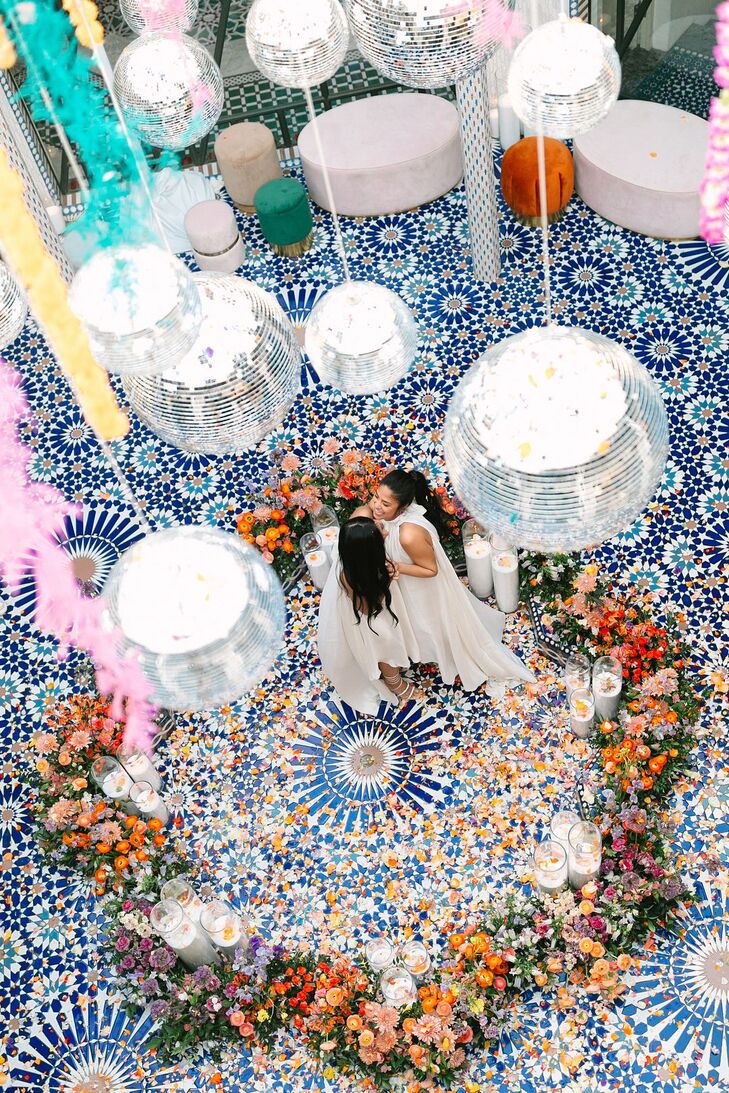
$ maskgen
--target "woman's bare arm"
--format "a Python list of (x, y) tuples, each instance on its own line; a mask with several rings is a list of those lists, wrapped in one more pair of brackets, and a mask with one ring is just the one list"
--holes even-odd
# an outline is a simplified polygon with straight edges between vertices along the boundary
[(400, 575), (408, 575), (423, 578), (430, 578), (438, 575), (438, 566), (430, 536), (425, 529), (415, 524), (403, 523), (400, 528), (400, 543), (412, 561), (412, 564), (398, 563), (398, 570)]

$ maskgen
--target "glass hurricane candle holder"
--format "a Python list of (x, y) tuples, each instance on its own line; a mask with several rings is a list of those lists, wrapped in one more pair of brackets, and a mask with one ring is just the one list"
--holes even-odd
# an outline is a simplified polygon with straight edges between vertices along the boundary
[(584, 690), (589, 690), (591, 678), (591, 664), (589, 659), (585, 654), (577, 653), (566, 660), (564, 671), (564, 681), (568, 701), (573, 690), (579, 689)]
[(414, 979), (410, 972), (404, 967), (397, 965), (393, 965), (384, 970), (380, 978), (380, 987), (386, 1003), (398, 1010), (413, 1004), (417, 998), (417, 992)]
[(140, 781), (133, 783), (129, 791), (129, 797), (144, 819), (155, 818), (165, 825), (169, 820), (170, 813), (165, 803), (149, 782)]
[(370, 967), (375, 971), (382, 971), (392, 966), (396, 955), (396, 948), (390, 940), (384, 936), (379, 936), (369, 940), (365, 947), (365, 957)]
[(470, 518), (464, 522), (461, 531), (469, 585), (473, 594), (482, 599), (490, 595), (493, 591), (492, 563), (491, 559), (492, 551), (488, 533), (477, 520)]
[(563, 843), (552, 839), (546, 839), (538, 845), (533, 856), (534, 876), (540, 891), (548, 893), (556, 893), (566, 885), (568, 878), (568, 855)]
[(320, 545), (326, 552), (331, 563), (333, 559), (339, 535), (339, 521), (335, 512), (330, 506), (323, 505), (316, 515), (311, 514), (311, 523)]
[(494, 534), (491, 538), (491, 563), (494, 592), (499, 610), (507, 613), (511, 613), (517, 610), (519, 602), (519, 566), (517, 549), (500, 535)]
[(133, 784), (132, 778), (113, 756), (99, 756), (92, 762), (91, 769), (92, 777), (104, 795), (114, 801), (124, 804), (129, 801), (130, 790)]
[(322, 591), (331, 567), (329, 555), (320, 543), (317, 535), (313, 533), (306, 533), (301, 537), (300, 545), (309, 574), (312, 582), (318, 590)]
[(568, 839), (569, 845), (568, 858), (570, 886), (574, 889), (579, 890), (586, 884), (598, 878), (601, 864), (601, 848), (602, 844), (600, 831), (594, 823), (584, 821), (580, 821), (571, 828)]
[(242, 917), (225, 900), (217, 899), (204, 906), (200, 918), (200, 925), (209, 939), (222, 954), (232, 958), (236, 950), (247, 946), (247, 941)]
[(578, 688), (571, 692), (569, 701), (570, 715), (570, 729), (575, 736), (581, 739), (587, 739), (594, 728), (595, 710), (595, 702), (592, 692), (586, 689)]
[(550, 840), (555, 841), (564, 847), (567, 853), (569, 849), (569, 834), (572, 828), (577, 824), (581, 822), (579, 814), (573, 811), (566, 810), (556, 813), (553, 817), (550, 824)]
[(177, 902), (182, 908), (187, 917), (193, 922), (199, 922), (201, 913), (204, 905), (195, 892), (191, 885), (181, 877), (176, 877), (163, 884), (160, 890), (160, 896), (162, 900), (172, 900)]
[(177, 955), (189, 969), (220, 962), (216, 951), (202, 931), (184, 912), (182, 908), (174, 899), (164, 899), (152, 908), (150, 918), (152, 928)]
[(147, 782), (156, 790), (160, 789), (162, 780), (153, 763), (147, 754), (139, 749), (122, 747), (117, 752), (117, 759), (129, 775), (133, 782)]
[(415, 979), (421, 977), (427, 973), (431, 966), (431, 961), (430, 956), (424, 944), (420, 941), (415, 939), (411, 939), (402, 946), (400, 952), (400, 959), (405, 967)]
[(598, 721), (613, 720), (617, 717), (620, 704), (622, 688), (623, 672), (621, 663), (615, 658), (608, 656), (597, 658), (593, 666), (592, 673), (592, 687), (595, 703), (595, 713)]

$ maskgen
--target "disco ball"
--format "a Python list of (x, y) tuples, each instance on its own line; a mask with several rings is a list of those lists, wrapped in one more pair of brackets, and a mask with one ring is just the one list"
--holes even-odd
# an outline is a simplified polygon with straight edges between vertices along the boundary
[(180, 260), (162, 248), (152, 244), (140, 246), (118, 246), (98, 250), (83, 264), (74, 277), (69, 293), (70, 306), (85, 326), (93, 352), (101, 364), (111, 372), (125, 374), (161, 372), (171, 367), (185, 355), (195, 342), (202, 320), (200, 296), (192, 277)]
[(182, 0), (182, 3), (170, 4), (169, 0), (120, 0), (121, 15), (135, 35), (158, 32), (176, 33), (188, 31), (193, 25), (198, 15), (198, 0)]
[(407, 372), (417, 351), (418, 339), (417, 326), (410, 310), (400, 297), (382, 285), (370, 282), (348, 281), (333, 288), (315, 304), (305, 328), (305, 348), (312, 364), (322, 381), (342, 391), (353, 394), (371, 394), (390, 387)]
[(112, 569), (103, 591), (108, 624), (118, 635), (117, 651), (121, 657), (135, 656), (152, 688), (154, 702), (164, 709), (196, 711), (214, 709), (235, 701), (262, 680), (281, 648), (286, 612), (283, 593), (277, 576), (258, 551), (235, 534), (208, 527), (188, 526), (150, 533), (125, 552)]
[(28, 309), (26, 297), (24, 292), (6, 265), (0, 261), (0, 349), (3, 349), (12, 343), (21, 333), (26, 321)]
[(256, 444), (281, 422), (298, 392), (300, 382), (301, 354), (294, 330), (275, 298), (251, 282), (230, 274), (200, 273), (193, 276), (202, 299), (203, 321), (196, 343), (182, 361), (162, 375), (130, 376), (123, 382), (131, 407), (154, 433), (177, 448), (217, 455), (242, 451)]
[(514, 111), (526, 126), (552, 137), (569, 137), (589, 131), (606, 115), (617, 99), (621, 80), (621, 64), (612, 40), (590, 24), (562, 15), (557, 19), (537, 27), (520, 42), (515, 51), (508, 74), (508, 90)]
[(434, 89), (452, 84), (476, 71), (491, 56), (503, 39), (516, 0), (345, 0), (352, 32), (362, 55), (380, 72), (396, 82), (421, 89)]
[(457, 388), (447, 413), (443, 437), (446, 465), (455, 490), (463, 503), (485, 526), (525, 548), (546, 552), (575, 551), (601, 542), (630, 525), (644, 509), (659, 482), (668, 453), (668, 422), (659, 389), (645, 368), (631, 354), (611, 340), (586, 330), (554, 326), (531, 329), (504, 339), (485, 353), (470, 369)]
[(224, 87), (220, 70), (208, 52), (194, 40), (184, 35), (174, 37), (159, 33), (150, 33), (131, 42), (122, 52), (114, 69), (114, 89), (127, 120), (145, 142), (155, 147), (178, 151), (186, 148), (200, 140), (213, 128), (221, 113), (224, 100)]
[(329, 80), (342, 65), (349, 42), (349, 29), (346, 16), (338, 0), (254, 0), (246, 21), (246, 45), (253, 62), (263, 75), (275, 84), (291, 88), (311, 88)]

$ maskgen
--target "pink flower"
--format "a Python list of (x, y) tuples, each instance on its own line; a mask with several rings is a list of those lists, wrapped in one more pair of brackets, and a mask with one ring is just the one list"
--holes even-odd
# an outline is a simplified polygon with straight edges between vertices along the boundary
[(257, 505), (253, 511), (253, 515), (256, 522), (267, 522), (271, 517), (272, 511), (273, 511), (271, 507), (267, 505)]
[(39, 754), (48, 754), (56, 750), (57, 744), (56, 738), (53, 734), (42, 732), (38, 732), (33, 735), (32, 740), (33, 745)]
[(341, 460), (342, 466), (347, 470), (352, 470), (358, 465), (362, 457), (362, 453), (359, 450), (353, 449), (343, 453)]
[(444, 1033), (443, 1024), (440, 1018), (432, 1014), (425, 1014), (418, 1019), (413, 1029), (413, 1035), (425, 1043), (435, 1043), (441, 1040)]
[(591, 573), (583, 572), (574, 580), (574, 586), (579, 593), (588, 593), (594, 591), (597, 581), (596, 575)]
[(298, 470), (300, 466), (300, 459), (293, 454), (288, 454), (281, 460), (281, 466), (282, 470), (288, 473)]
[(385, 1055), (392, 1050), (397, 1041), (397, 1036), (394, 1030), (389, 1029), (378, 1033), (375, 1042), (375, 1049)]
[(91, 743), (91, 736), (89, 732), (85, 730), (75, 730), (70, 736), (67, 741), (67, 746), (75, 751), (85, 748)]
[(374, 1002), (367, 1002), (365, 1005), (365, 1019), (369, 1022), (375, 1025), (376, 1029), (381, 1032), (394, 1030), (397, 1026), (399, 1021), (399, 1012), (392, 1007)]
[(340, 447), (340, 443), (336, 438), (330, 437), (325, 440), (323, 446), (323, 450), (326, 455), (332, 455), (339, 451)]

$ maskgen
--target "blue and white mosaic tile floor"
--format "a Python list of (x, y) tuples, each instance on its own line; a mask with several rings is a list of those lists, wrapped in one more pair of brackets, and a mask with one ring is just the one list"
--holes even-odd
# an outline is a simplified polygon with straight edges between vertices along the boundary
[[(168, 794), (208, 891), (226, 890), (270, 935), (353, 949), (371, 929), (412, 927), (433, 943), (448, 922), (463, 920), (492, 891), (519, 880), (530, 845), (557, 804), (572, 800), (585, 758), (584, 745), (566, 736), (562, 701), (549, 664), (534, 654), (525, 617), (511, 618), (508, 637), (532, 663), (541, 681), (536, 695), (468, 696), (427, 676), (428, 705), (366, 720), (340, 707), (319, 676), (315, 646), (316, 595), (302, 583), (291, 594), (286, 652), (258, 693), (227, 712), (182, 722), (160, 753)], [(726, 248), (649, 241), (604, 222), (575, 199), (551, 235), (554, 306), (560, 323), (585, 325), (630, 347), (661, 383), (671, 422), (671, 455), (659, 492), (635, 526), (601, 549), (601, 565), (684, 612), (700, 670), (728, 668), (726, 569), (729, 552), (728, 300)], [(126, 1017), (96, 951), (104, 917), (85, 884), (41, 867), (32, 837), (23, 748), (51, 700), (73, 690), (74, 657), (59, 664), (53, 644), (32, 627), (32, 581), (14, 598), (1, 589), (0, 695), (4, 780), (0, 794), (4, 899), (0, 909), (0, 1087), (37, 1093), (73, 1093), (94, 1075), (104, 1093), (207, 1090), (219, 1068), (227, 1093), (321, 1089), (325, 1084), (290, 1044), (282, 1044), (271, 1060), (239, 1057), (164, 1070), (144, 1048), (153, 1028), (147, 1016)], [(371, 398), (351, 398), (321, 386), (304, 362), (301, 394), (277, 433), (246, 457), (214, 459), (175, 452), (137, 424), (116, 452), (138, 498), (156, 527), (204, 521), (230, 529), (251, 485), (264, 482), (271, 449), (286, 445), (310, 465), (330, 434), (442, 476), (440, 433), (448, 400), (463, 371), (494, 341), (542, 319), (538, 234), (501, 215), (502, 277), (497, 285), (476, 284), (470, 278), (465, 202), (459, 189), (420, 212), (344, 224), (353, 275), (376, 279), (402, 294), (417, 315), (423, 348), (410, 374), (393, 390)], [(706, 710), (691, 774), (678, 787), (671, 809), (677, 824), (677, 853), (699, 894), (679, 936), (660, 937), (644, 957), (623, 1006), (564, 1015), (538, 996), (521, 1004), (495, 1055), (476, 1062), (470, 1077), (482, 1090), (535, 1092), (547, 1089), (681, 1092), (729, 1088), (729, 874), (718, 867), (729, 851), (729, 795), (726, 776), (726, 725), (718, 699)], [(5, 356), (22, 371), (35, 419), (25, 429), (35, 479), (56, 485), (82, 505), (79, 520), (67, 527), (66, 550), (83, 562), (89, 584), (99, 586), (115, 559), (141, 532), (35, 327), (31, 323)], [(272, 258), (251, 219), (243, 224), (250, 258), (240, 272), (275, 293), (295, 323), (303, 322), (318, 296), (341, 277), (328, 216), (318, 216), (316, 247), (301, 261)], [(364, 745), (377, 755), (373, 776), (362, 782), (357, 760)], [(565, 1061), (584, 1057), (575, 1077)]]

